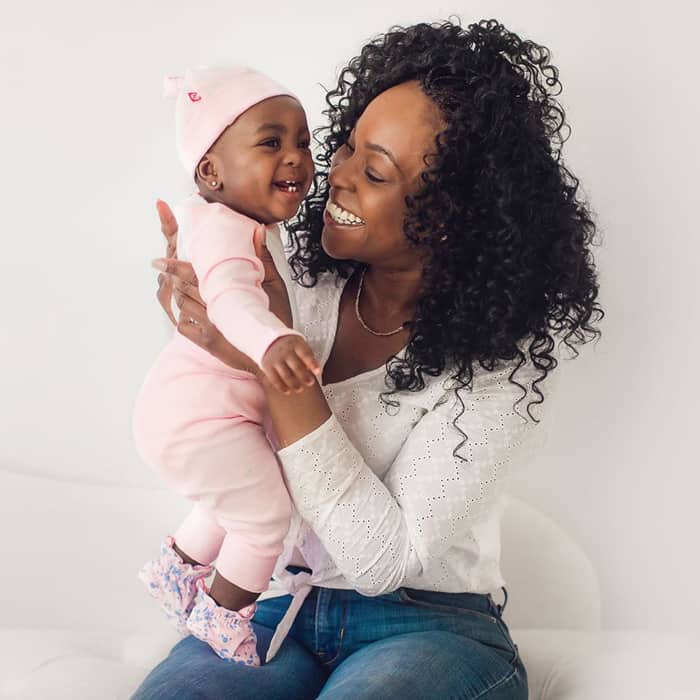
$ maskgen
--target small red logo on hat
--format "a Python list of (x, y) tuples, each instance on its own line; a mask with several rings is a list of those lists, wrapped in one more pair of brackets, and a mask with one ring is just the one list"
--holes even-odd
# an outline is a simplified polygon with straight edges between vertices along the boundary
[(200, 101), (202, 99), (200, 95), (196, 92), (187, 92), (188, 96), (191, 101), (194, 102)]

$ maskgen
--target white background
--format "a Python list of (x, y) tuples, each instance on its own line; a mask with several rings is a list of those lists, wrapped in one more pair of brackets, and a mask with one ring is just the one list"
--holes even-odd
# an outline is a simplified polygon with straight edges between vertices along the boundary
[(156, 484), (155, 478), (139, 462), (130, 441), (131, 403), (145, 371), (170, 332), (154, 297), (156, 275), (148, 261), (163, 251), (153, 203), (158, 196), (174, 202), (185, 190), (186, 179), (175, 157), (171, 104), (161, 99), (161, 77), (194, 64), (248, 62), (287, 84), (304, 99), (313, 126), (321, 123), (322, 87), (333, 85), (337, 69), (358, 52), (364, 41), (394, 24), (462, 16), (465, 23), (495, 16), (513, 31), (550, 47), (565, 89), (560, 98), (573, 132), (563, 154), (568, 165), (580, 178), (597, 214), (603, 245), (596, 249), (606, 316), (601, 343), (585, 347), (580, 359), (562, 364), (558, 395), (552, 400), (548, 442), (534, 463), (515, 478), (514, 491), (552, 516), (579, 540), (596, 565), (602, 581), (604, 625), (608, 628), (635, 627), (695, 634), (700, 625), (698, 533), (700, 529), (696, 347), (700, 339), (698, 305), (698, 138), (697, 17), (690, 3), (493, 1), (450, 4), (404, 0), (290, 3), (82, 1), (11, 4), (3, 2), (0, 26), (0, 125), (3, 291), (0, 312), (2, 375), (0, 468), (111, 483)]

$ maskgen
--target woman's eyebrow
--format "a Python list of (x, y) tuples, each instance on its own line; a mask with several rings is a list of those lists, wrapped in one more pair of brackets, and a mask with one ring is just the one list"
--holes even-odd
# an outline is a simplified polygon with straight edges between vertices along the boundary
[(387, 156), (398, 170), (403, 174), (400, 167), (397, 162), (395, 158), (391, 152), (385, 148), (377, 144), (371, 143), (366, 143), (366, 148), (373, 151), (380, 153)]

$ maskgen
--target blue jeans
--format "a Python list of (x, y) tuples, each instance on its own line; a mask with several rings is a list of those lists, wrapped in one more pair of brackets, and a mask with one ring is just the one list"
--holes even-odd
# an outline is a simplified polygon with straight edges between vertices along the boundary
[[(275, 659), (257, 668), (220, 659), (206, 644), (192, 637), (183, 638), (146, 678), (131, 700), (233, 699), (238, 700), (339, 700), (400, 699), (528, 700), (527, 676), (517, 649), (501, 616), (506, 604), (496, 605), (489, 594), (428, 592), (405, 588), (377, 597), (366, 597), (354, 591), (314, 587), (304, 602), (291, 629)], [(291, 595), (260, 601), (254, 620), (259, 655), (263, 660), (274, 630), (289, 605)], [(288, 567), (294, 573), (300, 568)]]

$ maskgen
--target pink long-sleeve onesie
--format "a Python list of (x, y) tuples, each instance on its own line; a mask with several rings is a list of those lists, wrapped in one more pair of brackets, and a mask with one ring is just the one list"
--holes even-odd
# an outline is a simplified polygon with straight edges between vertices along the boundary
[[(133, 418), (134, 439), (140, 456), (195, 505), (174, 536), (179, 549), (204, 565), (217, 559), (217, 570), (228, 580), (248, 591), (259, 592), (266, 590), (290, 523), (291, 505), (275, 455), (266, 436), (271, 427), (266, 409), (263, 389), (252, 373), (231, 369), (176, 331), (150, 370), (136, 400)], [(268, 308), (268, 298), (261, 286), (264, 276), (263, 266), (254, 251), (253, 234), (257, 222), (220, 204), (208, 203), (195, 193), (174, 211), (178, 224), (178, 247), (192, 264), (199, 281), (199, 292), (207, 304), (207, 315), (227, 339), (259, 364), (270, 344), (281, 336), (300, 333), (284, 325)]]

